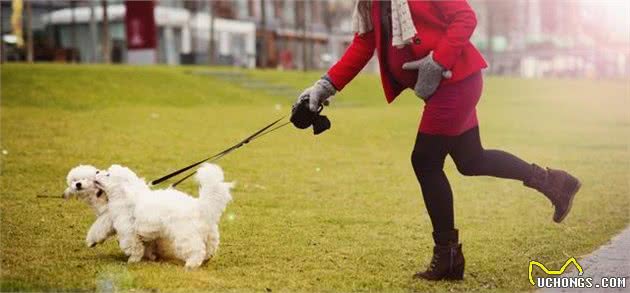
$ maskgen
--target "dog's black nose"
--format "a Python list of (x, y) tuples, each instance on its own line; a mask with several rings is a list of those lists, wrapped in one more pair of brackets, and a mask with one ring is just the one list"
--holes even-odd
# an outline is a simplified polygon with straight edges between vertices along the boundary
[(80, 189), (82, 185), (81, 182), (77, 182), (75, 185), (77, 189)]

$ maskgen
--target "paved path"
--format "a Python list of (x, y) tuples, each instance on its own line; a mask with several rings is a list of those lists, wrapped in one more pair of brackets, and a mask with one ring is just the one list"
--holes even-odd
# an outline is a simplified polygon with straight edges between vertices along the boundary
[[(584, 273), (581, 277), (592, 277), (594, 285), (598, 283), (602, 277), (625, 277), (626, 281), (626, 288), (616, 289), (604, 289), (600, 288), (580, 289), (547, 289), (537, 291), (539, 292), (567, 292), (571, 293), (576, 292), (630, 292), (630, 227), (626, 227), (620, 234), (612, 238), (610, 242), (602, 246), (592, 253), (578, 260), (583, 269)], [(569, 273), (562, 276), (578, 276), (577, 269)]]

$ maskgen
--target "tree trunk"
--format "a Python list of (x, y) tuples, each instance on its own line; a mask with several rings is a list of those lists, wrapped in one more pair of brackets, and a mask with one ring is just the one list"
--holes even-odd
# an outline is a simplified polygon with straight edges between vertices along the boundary
[[(190, 54), (191, 56), (191, 60), (193, 64), (196, 64), (196, 59), (197, 45), (196, 38), (197, 34), (197, 30), (195, 30), (190, 20), (189, 20), (187, 24), (190, 28), (190, 46), (191, 50)], [(196, 1), (185, 1), (184, 3), (184, 7), (189, 9), (190, 11), (192, 16), (196, 16), (198, 15), (199, 5), (200, 3)]]
[(306, 42), (305, 19), (305, 1), (295, 1), (295, 28), (296, 40), (299, 44), (299, 49), (301, 52), (302, 65), (301, 70), (306, 71), (307, 66), (306, 61), (307, 57), (306, 56)]
[(3, 35), (4, 33), (4, 27), (3, 23), (4, 21), (2, 15), (2, 6), (0, 3), (0, 64), (4, 63), (5, 58), (4, 45)]
[(326, 30), (326, 31), (329, 35), (332, 34), (332, 22), (334, 18), (333, 11), (331, 7), (331, 1), (329, 0), (324, 0), (323, 3), (323, 7), (324, 11), (325, 11), (323, 20)]
[(91, 53), (92, 57), (91, 60), (94, 64), (98, 62), (98, 47), (97, 26), (95, 12), (95, 1), (89, 1), (90, 9), (90, 13), (89, 26), (91, 46), (92, 51)]
[[(46, 42), (48, 47), (57, 48), (57, 42), (55, 34), (56, 30), (55, 26), (50, 23), (46, 25)], [(53, 4), (53, 0), (47, 0), (47, 13), (51, 13), (55, 10)]]
[(306, 7), (306, 1), (300, 1), (302, 6), (301, 20), (302, 36), (302, 47), (303, 67), (303, 71), (307, 71), (309, 68), (308, 52), (307, 43), (308, 42), (307, 38), (306, 17), (307, 10)]
[(215, 42), (214, 38), (215, 32), (215, 24), (216, 14), (214, 0), (209, 0), (209, 15), (211, 19), (210, 20), (209, 36), (208, 51), (208, 65), (212, 65), (215, 64)]
[(261, 35), (260, 33), (261, 39), (260, 51), (259, 53), (261, 57), (260, 60), (260, 67), (262, 68), (266, 68), (268, 64), (267, 40), (266, 19), (266, 4), (265, 0), (260, 0), (261, 16)]
[(107, 0), (101, 0), (101, 4), (103, 12), (102, 13), (102, 32), (101, 36), (102, 40), (102, 59), (104, 63), (108, 64), (111, 62), (110, 49), (109, 26), (108, 12), (107, 9), (108, 5)]
[(34, 47), (33, 42), (32, 19), (32, 7), (31, 0), (27, 0), (26, 2), (25, 0), (26, 19), (25, 21), (26, 25), (26, 29), (27, 39), (26, 44), (27, 58), (27, 62), (32, 63), (34, 62)]

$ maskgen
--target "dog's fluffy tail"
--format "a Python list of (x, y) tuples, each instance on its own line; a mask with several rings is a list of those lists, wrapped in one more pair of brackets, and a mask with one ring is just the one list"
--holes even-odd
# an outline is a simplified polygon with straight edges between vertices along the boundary
[(219, 220), (228, 203), (232, 200), (230, 189), (234, 187), (234, 182), (224, 182), (224, 176), (223, 171), (220, 166), (214, 164), (204, 163), (198, 170), (196, 176), (195, 176), (200, 185), (199, 190), (199, 199), (202, 212), (207, 215), (208, 219), (212, 222), (217, 223)]

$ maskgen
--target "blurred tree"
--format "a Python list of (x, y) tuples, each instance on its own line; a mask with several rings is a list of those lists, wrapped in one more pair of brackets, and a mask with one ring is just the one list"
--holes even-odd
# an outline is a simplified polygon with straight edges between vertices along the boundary
[(107, 64), (111, 63), (110, 48), (109, 27), (108, 10), (108, 4), (107, 0), (101, 0), (102, 12), (102, 35), (101, 33), (102, 41), (102, 61)]
[(77, 36), (76, 12), (76, 6), (77, 2), (74, 0), (70, 0), (71, 18), (71, 22), (70, 26), (71, 32), (71, 43), (70, 47), (72, 48), (72, 62), (74, 63), (78, 61), (77, 58), (78, 47)]
[(267, 37), (266, 12), (266, 1), (264, 0), (260, 0), (261, 18), (261, 38), (260, 53), (259, 53), (261, 57), (260, 60), (260, 65), (262, 68), (266, 68), (268, 63), (267, 60), (268, 58), (267, 53), (268, 49), (267, 51), (268, 42)]
[[(56, 26), (51, 25), (47, 25), (45, 29), (46, 31), (46, 42), (49, 46), (53, 48), (57, 46), (56, 33)], [(47, 0), (46, 8), (46, 12), (48, 13), (52, 13), (55, 9), (54, 7), (53, 0)]]
[[(184, 1), (184, 8), (190, 11), (192, 16), (198, 15), (200, 4), (204, 2), (194, 1)], [(197, 31), (195, 30), (195, 26), (191, 25), (190, 28), (190, 32), (191, 36), (190, 40), (191, 46), (191, 51), (193, 57), (197, 51)], [(191, 62), (195, 63), (194, 56)]]
[(4, 24), (2, 3), (0, 1), (0, 64), (3, 63), (4, 63), (5, 57), (4, 42), (3, 38), (4, 34)]
[(92, 51), (92, 60), (90, 60), (94, 63), (98, 62), (98, 47), (97, 28), (95, 7), (96, 3), (95, 1), (88, 1), (89, 3), (90, 14), (89, 23), (90, 38)]
[(333, 21), (335, 17), (335, 12), (336, 12), (333, 5), (330, 0), (325, 0), (324, 3), (324, 8), (322, 13), (323, 18), (323, 22), (327, 33), (329, 34), (332, 33)]
[(212, 0), (209, 0), (208, 8), (209, 12), (210, 22), (209, 32), (208, 55), (208, 65), (213, 65), (215, 62), (215, 42), (214, 38), (215, 32), (215, 20), (217, 16), (217, 12), (216, 1)]
[[(296, 21), (296, 34), (301, 31), (301, 40), (300, 44), (302, 53), (302, 70), (304, 71), (308, 70), (308, 65), (307, 46), (306, 41), (307, 43), (306, 19), (306, 1), (296, 1), (295, 17)], [(295, 37), (299, 39), (300, 37)]]
[(25, 2), (26, 18), (25, 20), (26, 24), (26, 29), (27, 39), (26, 44), (27, 58), (27, 62), (32, 63), (33, 63), (34, 59), (33, 31), (32, 28), (32, 5), (31, 0), (26, 0)]

